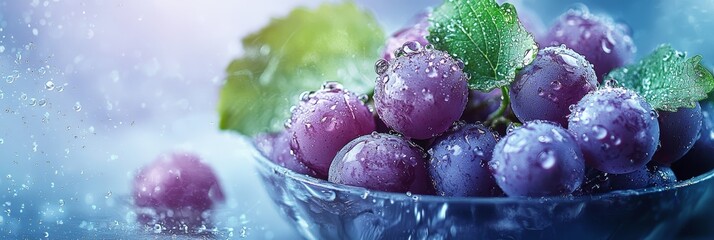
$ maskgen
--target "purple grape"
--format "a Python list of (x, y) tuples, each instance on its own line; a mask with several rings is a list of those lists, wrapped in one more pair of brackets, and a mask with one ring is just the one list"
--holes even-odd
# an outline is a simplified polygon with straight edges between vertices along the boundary
[(701, 109), (702, 121), (700, 135), (701, 136), (690, 150), (682, 159), (673, 163), (672, 168), (681, 179), (688, 179), (699, 175), (714, 169), (714, 147), (714, 105), (709, 99), (699, 102)]
[(423, 151), (418, 147), (410, 143), (402, 137), (377, 132), (354, 139), (343, 147), (336, 156), (330, 167), (328, 180), (335, 183), (356, 186), (380, 191), (395, 192), (407, 192), (414, 181), (416, 165), (425, 160)]
[(462, 71), (463, 63), (456, 60), (446, 53), (429, 47), (423, 50), (417, 42), (409, 42), (404, 45), (405, 53), (389, 62), (380, 59), (376, 65), (378, 76), (376, 83), (374, 97), (376, 111), (386, 125), (408, 138), (417, 139), (428, 139), (443, 133), (461, 116), (465, 108), (468, 94), (467, 77)]
[(437, 138), (429, 152), (429, 170), (435, 186), (437, 194), (443, 196), (499, 196), (503, 195), (488, 167), (488, 163), (491, 159), (494, 147), (498, 140), (498, 135), (482, 124), (467, 124), (456, 126), (442, 136)]
[(292, 111), (292, 115), (287, 125), (287, 131), (291, 138), (290, 146), (297, 159), (316, 173), (316, 177), (323, 179), (327, 178), (330, 165), (336, 154), (345, 144), (358, 137), (375, 131), (375, 122), (372, 114), (362, 100), (355, 94), (343, 89), (340, 84), (333, 82), (328, 82), (319, 91), (308, 94), (303, 94), (299, 103)]
[(151, 226), (157, 224), (172, 232), (187, 230), (186, 227), (195, 227), (207, 224), (209, 219), (205, 218), (207, 212), (217, 203), (224, 201), (224, 197), (217, 178), (211, 168), (205, 164), (195, 155), (187, 153), (176, 153), (160, 156), (156, 161), (142, 168), (134, 178), (132, 194), (135, 205), (137, 209), (138, 221)]
[(517, 196), (538, 197), (570, 194), (580, 186), (584, 176), (585, 166), (583, 156), (574, 137), (566, 130), (554, 123), (545, 121), (533, 121), (525, 123), (522, 127), (514, 129), (496, 144), (491, 162), (490, 160), (489, 165), (498, 184), (508, 196)]
[(633, 190), (654, 187), (662, 187), (670, 185), (676, 182), (678, 180), (670, 168), (659, 166), (645, 166), (635, 171), (624, 174), (610, 174), (593, 169), (589, 171), (581, 188), (582, 194), (596, 194), (619, 190)]
[(490, 92), (486, 93), (475, 90), (469, 90), (468, 102), (465, 110), (461, 118), (463, 120), (469, 123), (484, 122), (488, 119), (489, 115), (494, 112), (498, 109), (501, 103), (502, 94), (501, 93), (501, 89), (495, 89)]
[(608, 16), (598, 16), (590, 14), (588, 8), (584, 6), (579, 9), (571, 9), (559, 17), (546, 35), (544, 42), (547, 45), (553, 46), (563, 44), (584, 56), (588, 61), (594, 65), (594, 70), (600, 82), (602, 82), (602, 77), (615, 68), (623, 66), (632, 62), (634, 58), (636, 49), (630, 35), (628, 27), (624, 24), (616, 23)]
[(290, 136), (284, 131), (277, 133), (261, 134), (255, 137), (254, 142), (258, 150), (267, 158), (277, 164), (293, 171), (297, 173), (315, 176), (315, 173), (298, 160), (291, 152), (290, 143)]
[(427, 160), (423, 161), (419, 161), (414, 168), (415, 173), (415, 177), (413, 182), (409, 188), (408, 191), (414, 194), (433, 195), (436, 193), (432, 180), (429, 174), (427, 164)]
[(622, 174), (632, 172), (640, 169), (651, 160), (657, 146), (660, 134), (659, 127), (656, 117), (656, 113), (647, 102), (633, 91), (620, 88), (605, 87), (587, 95), (573, 107), (573, 112), (570, 116), (568, 128), (574, 133), (583, 152), (588, 165), (601, 171), (614, 174)]
[(660, 130), (660, 142), (661, 146), (655, 153), (653, 157), (653, 161), (663, 165), (669, 165), (678, 160), (688, 152), (699, 138), (702, 124), (702, 111), (698, 102), (694, 108), (681, 108), (676, 112), (660, 111), (658, 119)]
[(401, 51), (404, 44), (408, 42), (417, 42), (424, 46), (428, 45), (429, 43), (426, 37), (429, 33), (427, 29), (429, 26), (428, 18), (431, 13), (430, 9), (415, 16), (409, 24), (404, 28), (396, 32), (388, 39), (382, 54), (384, 60), (389, 61), (395, 58), (395, 52)]
[(597, 79), (590, 63), (581, 55), (562, 46), (550, 47), (540, 50), (533, 63), (522, 69), (517, 75), (515, 81), (510, 88), (511, 106), (517, 118), (523, 122), (534, 120), (546, 120), (555, 122), (565, 127), (568, 122), (567, 117), (570, 113), (569, 107), (577, 102), (589, 92), (594, 91), (597, 86)]

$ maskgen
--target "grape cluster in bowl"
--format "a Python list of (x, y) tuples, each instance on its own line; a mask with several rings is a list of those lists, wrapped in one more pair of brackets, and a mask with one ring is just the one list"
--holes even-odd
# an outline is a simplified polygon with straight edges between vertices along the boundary
[[(305, 238), (348, 239), (446, 239), (481, 238), (485, 239), (622, 238), (673, 238), (693, 216), (703, 212), (714, 212), (705, 204), (714, 201), (713, 165), (709, 156), (711, 152), (712, 106), (705, 96), (713, 88), (690, 85), (691, 96), (667, 88), (689, 81), (675, 74), (688, 71), (681, 68), (683, 54), (667, 48), (655, 51), (654, 57), (634, 64), (635, 48), (628, 28), (604, 15), (593, 15), (584, 7), (570, 10), (560, 16), (548, 31), (536, 16), (519, 6), (517, 15), (529, 36), (540, 45), (536, 54), (513, 54), (525, 65), (516, 67), (508, 84), (493, 87), (478, 81), (498, 80), (472, 75), (475, 66), (494, 70), (487, 75), (504, 77), (499, 64), (518, 66), (489, 57), (501, 47), (514, 47), (507, 42), (490, 42), (492, 46), (458, 34), (480, 29), (474, 36), (487, 38), (487, 26), (466, 26), (469, 17), (483, 17), (454, 5), (462, 2), (476, 8), (496, 8), (504, 14), (515, 13), (510, 5), (497, 5), (493, 0), (463, 1), (445, 1), (446, 8), (435, 18), (428, 13), (417, 15), (415, 21), (392, 36), (385, 45), (380, 59), (375, 62), (374, 95), (357, 95), (336, 82), (328, 82), (316, 91), (305, 93), (294, 108), (283, 132), (261, 134), (254, 139), (259, 171), (273, 200)], [(695, 72), (686, 77), (701, 77), (711, 82), (711, 72), (694, 67)], [(433, 28), (446, 28), (447, 36), (435, 36)], [(442, 19), (444, 15), (462, 14), (458, 20)], [(454, 49), (442, 46), (446, 40), (456, 41)], [(669, 76), (651, 79), (660, 69)], [(484, 55), (477, 64), (471, 55)], [(501, 24), (513, 23), (506, 17)], [(476, 48), (462, 47), (472, 43)], [(671, 76), (671, 82), (660, 81)]]
[[(332, 182), (388, 192), (405, 192), (446, 196), (515, 197), (536, 197), (593, 194), (614, 190), (635, 189), (670, 185), (678, 180), (669, 167), (685, 155), (698, 139), (702, 120), (702, 112), (698, 103), (692, 108), (680, 108), (675, 112), (657, 111), (637, 92), (615, 85), (612, 79), (603, 80), (604, 74), (633, 61), (635, 49), (627, 28), (605, 16), (595, 16), (583, 8), (566, 12), (541, 39), (542, 47), (533, 62), (519, 70), (514, 81), (508, 88), (487, 93), (469, 89), (469, 75), (463, 71), (465, 63), (447, 52), (435, 49), (426, 39), (428, 14), (419, 15), (415, 24), (396, 33), (385, 48), (383, 57), (375, 63), (376, 81), (372, 99), (351, 92), (335, 82), (329, 82), (315, 92), (305, 93), (295, 107), (283, 133), (261, 135), (256, 140), (261, 151), (269, 158), (294, 171)], [(405, 41), (399, 47), (393, 41)]]

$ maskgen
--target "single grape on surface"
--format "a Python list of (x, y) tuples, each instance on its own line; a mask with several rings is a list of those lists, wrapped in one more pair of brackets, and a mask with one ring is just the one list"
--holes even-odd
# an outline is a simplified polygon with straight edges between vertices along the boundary
[(655, 153), (653, 157), (653, 161), (668, 166), (681, 158), (689, 151), (699, 138), (702, 124), (702, 111), (698, 102), (694, 108), (681, 108), (674, 112), (660, 111), (658, 119), (660, 130), (660, 147)]
[(315, 173), (298, 160), (291, 152), (290, 145), (290, 136), (284, 131), (276, 133), (269, 133), (261, 134), (255, 137), (254, 142), (258, 150), (267, 158), (277, 164), (293, 171), (297, 173), (310, 175), (315, 177)]
[(430, 9), (417, 15), (416, 15), (406, 27), (396, 32), (388, 39), (383, 51), (383, 59), (387, 61), (395, 58), (395, 52), (400, 51), (406, 42), (417, 42), (424, 46), (430, 44), (426, 38), (428, 34), (427, 28), (429, 27), (428, 17), (429, 17), (431, 13)]
[(533, 63), (520, 70), (514, 82), (510, 87), (511, 106), (516, 117), (523, 122), (535, 120), (546, 120), (558, 123), (563, 127), (567, 126), (567, 117), (570, 113), (569, 107), (577, 102), (589, 92), (594, 91), (597, 87), (597, 78), (591, 64), (581, 55), (563, 46), (550, 47), (540, 50)]
[(160, 156), (157, 160), (141, 169), (134, 178), (132, 194), (138, 217), (139, 222), (150, 225), (158, 224), (170, 231), (183, 232), (188, 227), (196, 227), (209, 224), (206, 212), (214, 207), (216, 203), (224, 201), (224, 196), (218, 180), (212, 169), (200, 161), (198, 156), (188, 153), (176, 153)]
[(320, 91), (304, 95), (298, 105), (293, 109), (291, 117), (287, 125), (287, 131), (291, 138), (290, 147), (298, 160), (316, 173), (316, 178), (327, 179), (330, 164), (339, 150), (348, 142), (358, 137), (375, 131), (374, 117), (362, 100), (355, 94), (343, 89), (340, 84), (333, 82), (327, 82)]
[(439, 135), (448, 129), (454, 122), (460, 118), (466, 106), (468, 92), (467, 78), (463, 71), (463, 63), (453, 58), (447, 53), (427, 47), (423, 48), (418, 42), (409, 42), (404, 45), (404, 53), (391, 61), (378, 60), (377, 65), (377, 75), (374, 97), (376, 111), (386, 125), (410, 139), (427, 139)]
[(644, 99), (632, 91), (621, 88), (606, 87), (590, 93), (575, 105), (572, 113), (569, 118), (568, 129), (574, 133), (588, 165), (601, 171), (614, 174), (622, 174), (632, 172), (640, 169), (651, 160), (658, 144), (660, 133), (655, 111)]
[(438, 195), (445, 196), (481, 196), (486, 197), (503, 195), (488, 167), (488, 163), (491, 159), (494, 148), (499, 138), (497, 134), (482, 124), (466, 124), (457, 126), (436, 139), (432, 147), (429, 151), (429, 171)]
[(490, 160), (489, 165), (498, 184), (508, 196), (515, 196), (538, 197), (570, 194), (580, 186), (584, 176), (585, 166), (583, 155), (579, 148), (575, 139), (568, 131), (554, 123), (545, 121), (533, 121), (526, 123), (521, 127), (514, 129), (510, 132), (496, 144), (491, 162)]
[(571, 9), (559, 17), (546, 35), (544, 42), (547, 46), (555, 46), (563, 44), (584, 56), (589, 62), (593, 64), (596, 75), (601, 83), (603, 76), (615, 68), (623, 66), (632, 62), (634, 58), (636, 49), (629, 32), (629, 28), (623, 24), (614, 22), (609, 16), (591, 14), (585, 5), (578, 9)]
[(425, 161), (424, 154), (422, 150), (405, 139), (399, 136), (375, 132), (355, 139), (347, 144), (339, 151), (331, 165), (328, 180), (335, 183), (363, 187), (374, 190), (392, 192), (407, 192), (414, 182), (417, 164)]

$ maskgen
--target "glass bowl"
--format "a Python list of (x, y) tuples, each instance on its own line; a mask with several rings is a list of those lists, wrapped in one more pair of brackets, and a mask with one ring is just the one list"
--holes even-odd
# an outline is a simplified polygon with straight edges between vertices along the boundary
[(524, 239), (572, 239), (669, 239), (677, 237), (690, 220), (703, 213), (711, 212), (714, 207), (714, 170), (688, 180), (678, 182), (672, 186), (637, 190), (618, 191), (596, 196), (533, 198), (504, 198), (446, 197), (372, 191), (364, 188), (337, 184), (296, 173), (273, 163), (256, 150), (253, 154), (260, 175), (270, 196), (289, 222), (307, 239)]

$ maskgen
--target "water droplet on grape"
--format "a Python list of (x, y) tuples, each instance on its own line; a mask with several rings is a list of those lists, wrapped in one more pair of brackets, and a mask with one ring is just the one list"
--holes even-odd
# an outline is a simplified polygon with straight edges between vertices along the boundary
[(415, 41), (410, 41), (403, 44), (403, 52), (407, 54), (415, 53), (416, 52), (420, 51), (422, 46), (421, 45), (419, 42)]
[(608, 133), (607, 129), (602, 126), (598, 125), (596, 125), (592, 127), (592, 130), (595, 134), (595, 138), (599, 140), (605, 139)]
[(375, 70), (376, 74), (381, 75), (382, 75), (387, 72), (387, 71), (389, 68), (389, 64), (386, 60), (382, 59), (379, 59), (375, 64)]
[(343, 85), (338, 82), (332, 81), (326, 81), (322, 86), (322, 90), (333, 92), (340, 91), (343, 89)]

